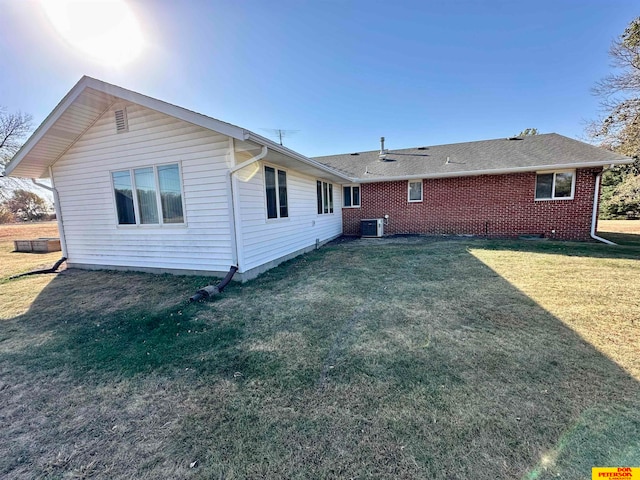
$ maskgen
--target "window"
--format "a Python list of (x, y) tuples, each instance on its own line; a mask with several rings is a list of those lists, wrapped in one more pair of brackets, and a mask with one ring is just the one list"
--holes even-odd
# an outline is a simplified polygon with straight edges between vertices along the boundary
[(112, 172), (112, 177), (118, 221), (119, 225), (143, 225), (180, 224), (184, 223), (181, 182), (178, 164), (171, 164)]
[(343, 203), (344, 207), (360, 207), (361, 202), (360, 195), (360, 186), (343, 186)]
[(423, 198), (423, 184), (422, 179), (418, 181), (408, 181), (408, 202), (422, 202)]
[(571, 171), (567, 172), (538, 173), (536, 179), (535, 200), (573, 199), (575, 186), (575, 172)]
[(327, 183), (328, 182), (317, 181), (317, 213), (320, 214), (334, 213), (333, 202), (333, 184)]
[(288, 202), (287, 195), (286, 172), (281, 170), (277, 170), (273, 167), (265, 166), (265, 184), (266, 192), (267, 214), (267, 218), (284, 218), (288, 217)]

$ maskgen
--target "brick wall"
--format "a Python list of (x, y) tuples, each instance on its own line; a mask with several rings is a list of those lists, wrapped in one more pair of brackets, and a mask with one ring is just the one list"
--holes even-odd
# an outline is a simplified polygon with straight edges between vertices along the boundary
[(381, 218), (386, 214), (390, 215), (384, 234), (467, 234), (494, 237), (513, 237), (529, 234), (541, 234), (545, 237), (566, 240), (589, 240), (595, 178), (600, 169), (578, 169), (576, 173), (575, 195), (573, 200), (534, 200), (536, 173), (526, 173), (423, 180), (423, 202), (410, 204), (407, 200), (407, 181), (381, 182), (361, 185), (361, 208), (343, 208), (343, 230), (345, 235), (359, 235), (360, 219)]

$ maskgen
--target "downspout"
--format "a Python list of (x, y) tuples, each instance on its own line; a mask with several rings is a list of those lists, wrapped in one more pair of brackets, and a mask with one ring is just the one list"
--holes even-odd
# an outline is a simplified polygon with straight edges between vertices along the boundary
[(268, 148), (266, 146), (262, 146), (261, 152), (255, 156), (231, 168), (228, 173), (231, 197), (230, 202), (230, 207), (232, 211), (233, 225), (233, 242), (234, 262), (237, 267), (240, 268), (238, 260), (238, 251), (239, 247), (238, 240), (238, 227), (240, 223), (239, 213), (235, 207), (236, 197), (236, 193), (234, 190), (234, 186), (233, 177), (236, 172), (260, 160), (266, 156), (268, 152)]
[(51, 181), (51, 187), (47, 185), (38, 182), (33, 178), (31, 179), (34, 184), (40, 187), (52, 192), (54, 199), (54, 206), (59, 233), (60, 235), (61, 249), (63, 257), (68, 257), (67, 247), (63, 221), (58, 192), (55, 186), (52, 170), (51, 166), (48, 167), (49, 173), (49, 177)]
[(602, 172), (597, 174), (595, 181), (594, 199), (593, 206), (591, 227), (590, 236), (595, 240), (611, 245), (618, 245), (613, 242), (603, 238), (596, 235), (597, 215), (598, 210), (599, 194), (600, 183)]

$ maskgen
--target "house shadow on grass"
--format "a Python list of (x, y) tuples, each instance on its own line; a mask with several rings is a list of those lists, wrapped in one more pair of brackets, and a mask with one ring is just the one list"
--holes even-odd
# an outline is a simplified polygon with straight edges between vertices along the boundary
[[(70, 271), (52, 281), (38, 296), (26, 314), (0, 325), (0, 414), (12, 425), (0, 435), (0, 474), (17, 477), (64, 475), (90, 466), (110, 478), (138, 477), (239, 478), (284, 478), (589, 479), (592, 466), (628, 466), (640, 464), (640, 385), (631, 375), (467, 251), (477, 242), (405, 242), (371, 245), (349, 242), (325, 248), (288, 262), (245, 285), (234, 285), (216, 302), (187, 305), (184, 301), (205, 279), (121, 273)], [(542, 253), (572, 247), (564, 244), (546, 246), (532, 243), (484, 242), (483, 248), (509, 248)], [(601, 256), (590, 245), (566, 255)]]

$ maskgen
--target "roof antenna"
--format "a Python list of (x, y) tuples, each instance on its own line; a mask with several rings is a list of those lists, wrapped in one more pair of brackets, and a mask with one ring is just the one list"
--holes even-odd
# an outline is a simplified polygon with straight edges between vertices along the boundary
[(384, 147), (385, 137), (380, 137), (381, 147), (379, 155), (379, 160), (384, 161), (386, 158), (387, 152)]

